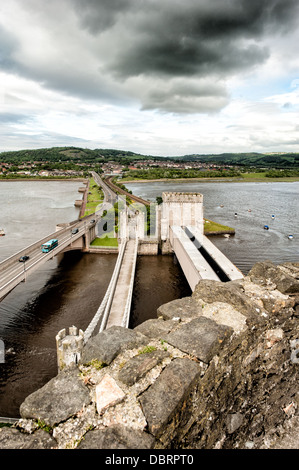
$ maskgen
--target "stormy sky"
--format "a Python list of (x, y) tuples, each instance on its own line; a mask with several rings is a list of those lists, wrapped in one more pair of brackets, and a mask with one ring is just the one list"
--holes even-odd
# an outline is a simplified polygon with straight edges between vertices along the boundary
[(4, 0), (0, 5), (0, 151), (70, 145), (91, 148), (117, 148), (152, 155), (182, 155), (192, 153), (210, 153), (256, 151), (261, 152), (299, 151), (299, 23), (299, 2), (294, 0), (52, 0)]

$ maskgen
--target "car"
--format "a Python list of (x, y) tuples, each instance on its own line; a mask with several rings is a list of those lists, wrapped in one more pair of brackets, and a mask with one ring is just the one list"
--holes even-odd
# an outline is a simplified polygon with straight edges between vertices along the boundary
[(78, 233), (79, 231), (79, 229), (77, 228), (73, 228), (75, 229), (72, 229), (71, 233), (74, 234)]
[(29, 258), (29, 256), (28, 255), (24, 255), (19, 258), (19, 262), (24, 262), (28, 260)]
[(95, 219), (92, 219), (90, 223), (91, 223), (91, 224), (96, 222)]

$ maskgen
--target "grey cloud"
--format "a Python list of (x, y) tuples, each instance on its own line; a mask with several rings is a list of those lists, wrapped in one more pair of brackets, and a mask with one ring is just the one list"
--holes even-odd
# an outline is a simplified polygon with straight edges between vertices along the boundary
[(222, 84), (207, 82), (208, 81), (196, 83), (195, 81), (177, 79), (168, 83), (159, 82), (155, 88), (149, 89), (143, 97), (143, 109), (158, 109), (164, 111), (175, 113), (213, 113), (218, 111), (229, 103), (229, 97), (226, 89)]
[[(132, 78), (140, 78), (140, 92), (139, 97), (143, 109), (155, 109), (178, 112), (212, 112), (222, 109), (228, 102), (228, 96), (222, 85), (220, 95), (217, 87), (199, 91), (198, 96), (188, 89), (188, 80), (208, 78), (212, 81), (228, 79), (230, 76), (263, 64), (270, 57), (271, 51), (263, 43), (263, 35), (281, 34), (294, 27), (298, 3), (294, 0), (212, 0), (203, 0), (195, 2), (191, 0), (150, 0), (146, 1), (130, 0), (111, 2), (98, 2), (94, 0), (76, 0), (76, 5), (81, 7), (80, 20), (82, 27), (87, 28), (98, 40), (105, 39), (107, 53), (102, 66), (106, 73), (111, 74), (115, 81), (120, 83)], [(155, 80), (171, 80), (176, 77), (186, 80), (186, 88), (178, 90), (170, 83), (154, 90)], [(147, 90), (141, 90), (144, 77), (152, 78), (153, 84), (147, 83)]]
[[(122, 8), (118, 11), (119, 1), (110, 3), (104, 2), (99, 3), (94, 0), (89, 0), (82, 5), (81, 22), (86, 28), (88, 23), (91, 29), (96, 34), (114, 24), (111, 47), (107, 44), (108, 67), (119, 77), (123, 78), (148, 73), (154, 75), (162, 74), (171, 76), (202, 75), (217, 71), (227, 74), (258, 64), (266, 60), (269, 53), (259, 41), (264, 34), (270, 31), (279, 31), (292, 27), (298, 4), (295, 0), (229, 0), (225, 1), (221, 0), (195, 2), (191, 0), (180, 1), (176, 0), (150, 0), (141, 2), (134, 0), (121, 2)], [(82, 0), (76, 1), (82, 4)], [(94, 27), (98, 22), (98, 28)]]
[[(23, 132), (21, 133), (17, 131), (11, 131), (11, 129), (4, 129), (0, 128), (0, 142), (2, 142), (2, 147), (0, 147), (0, 152), (4, 151), (28, 148), (53, 147), (54, 146), (86, 146), (90, 142), (85, 139), (53, 132), (40, 132), (35, 134)], [(5, 142), (5, 147), (3, 146), (3, 142)]]
[(18, 42), (11, 32), (8, 31), (0, 25), (0, 67), (5, 70), (9, 70), (14, 68), (14, 63), (13, 54), (18, 47)]
[(81, 25), (89, 31), (90, 33), (95, 34), (102, 32), (114, 25), (120, 15), (130, 8), (134, 1), (130, 0), (100, 0), (100, 2), (97, 0), (72, 0), (80, 21)]
[[(0, 54), (3, 49), (3, 67), (14, 69), (23, 76), (39, 81), (47, 87), (87, 99), (99, 99), (114, 103), (124, 103), (128, 100), (138, 100), (142, 109), (155, 109), (176, 112), (214, 112), (223, 108), (230, 98), (224, 84), (230, 77), (263, 64), (271, 56), (270, 41), (265, 45), (262, 39), (272, 34), (283, 34), (295, 27), (299, 3), (295, 0), (103, 0), (52, 0), (50, 6), (40, 8), (37, 0), (19, 3), (31, 13), (37, 8), (39, 26), (46, 25), (52, 48), (56, 47), (57, 54), (39, 63), (13, 61), (13, 53), (17, 46), (11, 35), (0, 30)], [(50, 26), (55, 24), (57, 34), (57, 16), (55, 12), (55, 4), (59, 10), (61, 24), (59, 42)], [(78, 46), (65, 61), (66, 55), (71, 50), (66, 46), (73, 41)], [(210, 86), (203, 87), (202, 80), (210, 80)], [(135, 85), (134, 89), (130, 84), (133, 79)]]
[(28, 120), (28, 116), (24, 115), (25, 114), (10, 113), (6, 113), (0, 112), (0, 121), (1, 125), (4, 124), (8, 124), (21, 123)]

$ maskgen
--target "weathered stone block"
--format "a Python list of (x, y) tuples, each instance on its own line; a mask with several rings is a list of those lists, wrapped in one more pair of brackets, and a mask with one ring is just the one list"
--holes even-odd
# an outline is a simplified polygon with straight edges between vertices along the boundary
[(203, 308), (203, 316), (211, 319), (215, 321), (216, 323), (226, 325), (232, 328), (236, 334), (238, 334), (243, 331), (247, 329), (246, 321), (246, 317), (229, 304), (222, 302), (215, 302), (211, 304), (206, 304)]
[(128, 349), (147, 344), (148, 338), (137, 331), (128, 329), (120, 326), (113, 326), (105, 330), (89, 340), (85, 346), (82, 353), (81, 361), (82, 365), (88, 363), (94, 359), (96, 359), (108, 365), (112, 362), (115, 357), (124, 349)]
[(278, 290), (283, 293), (294, 293), (299, 292), (299, 281), (292, 276), (288, 274), (282, 269), (278, 266), (274, 265), (271, 261), (266, 260), (266, 261), (256, 263), (247, 275), (254, 281), (259, 280), (265, 283), (268, 280), (274, 284), (276, 284)]
[(187, 320), (198, 317), (202, 314), (202, 309), (200, 304), (190, 297), (185, 297), (187, 298), (177, 299), (167, 303), (161, 306), (157, 309), (157, 317), (162, 316), (164, 320), (178, 319), (183, 320)]
[(0, 449), (53, 449), (57, 447), (57, 442), (47, 432), (40, 429), (33, 434), (26, 434), (19, 431), (17, 429), (4, 427), (0, 429)]
[(229, 339), (233, 332), (232, 328), (225, 325), (218, 325), (215, 321), (205, 317), (200, 317), (200, 318), (192, 320), (189, 323), (183, 324), (176, 330), (172, 332), (165, 338), (168, 343), (184, 352), (193, 355), (205, 363), (209, 363), (213, 357), (217, 354), (228, 339)]
[(170, 354), (164, 351), (154, 351), (147, 353), (138, 355), (129, 360), (121, 370), (119, 373), (118, 378), (124, 383), (129, 386), (133, 385), (135, 383), (144, 376), (146, 375), (146, 373), (154, 367)]
[(230, 434), (234, 433), (242, 424), (243, 422), (243, 416), (241, 413), (237, 412), (238, 413), (231, 413), (227, 415), (226, 422), (227, 432)]
[(65, 420), (76, 413), (84, 407), (82, 406), (89, 404), (91, 400), (88, 389), (84, 385), (78, 374), (77, 368), (74, 370), (68, 370), (60, 372), (57, 376), (52, 379), (40, 389), (28, 396), (20, 407), (20, 413), (22, 418), (31, 418), (43, 421), (49, 426), (53, 426), (58, 423)]
[(260, 314), (261, 308), (259, 304), (255, 304), (255, 302), (247, 297), (242, 290), (241, 284), (233, 281), (225, 283), (221, 283), (217, 281), (209, 280), (201, 280), (197, 285), (192, 295), (193, 299), (199, 302), (203, 301), (209, 303), (218, 302), (222, 302), (230, 304), (240, 312), (246, 316), (247, 320), (251, 320), (255, 324), (260, 318)]
[(134, 331), (141, 333), (149, 338), (154, 339), (152, 338), (160, 339), (170, 332), (173, 327), (178, 323), (176, 322), (171, 320), (167, 321), (163, 321), (162, 319), (149, 319), (141, 324), (134, 328)]
[(175, 414), (181, 410), (184, 401), (188, 396), (193, 386), (201, 371), (200, 366), (193, 361), (186, 358), (177, 358), (172, 361), (163, 371), (152, 386), (140, 396), (139, 400), (151, 433), (156, 436), (160, 435), (169, 421), (173, 418)]
[(129, 449), (149, 449), (153, 448), (155, 441), (154, 437), (142, 431), (134, 429), (121, 425), (115, 425), (99, 430), (89, 431), (78, 446), (78, 449)]
[(105, 411), (109, 407), (115, 405), (121, 402), (125, 398), (125, 394), (121, 388), (117, 384), (115, 380), (108, 374), (106, 374), (101, 381), (96, 387), (96, 398), (97, 412), (100, 414)]

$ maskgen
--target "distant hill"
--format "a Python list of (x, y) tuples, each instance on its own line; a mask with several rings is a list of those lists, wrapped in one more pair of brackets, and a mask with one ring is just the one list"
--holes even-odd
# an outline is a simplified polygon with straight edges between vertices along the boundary
[(0, 152), (0, 162), (11, 162), (16, 163), (37, 161), (40, 162), (67, 162), (71, 161), (75, 163), (101, 163), (113, 160), (122, 162), (125, 161), (125, 163), (138, 159), (145, 159), (150, 157), (134, 153), (135, 152), (112, 149), (95, 149), (93, 150), (85, 148), (73, 147), (52, 147), (54, 148), (27, 149), (18, 151)]
[(198, 154), (188, 155), (181, 157), (173, 157), (177, 160), (184, 161), (191, 161), (214, 162), (218, 164), (236, 165), (241, 166), (264, 168), (299, 168), (299, 153), (264, 154), (258, 153), (222, 153), (224, 154), (202, 155)]
[(101, 163), (113, 160), (127, 164), (136, 160), (148, 159), (159, 160), (193, 161), (197, 161), (209, 163), (213, 162), (220, 165), (234, 165), (246, 167), (267, 168), (290, 169), (299, 168), (299, 153), (245, 153), (200, 154), (196, 154), (180, 156), (172, 156), (164, 157), (160, 156), (143, 155), (129, 151), (114, 149), (91, 149), (75, 147), (54, 147), (49, 148), (14, 151), (0, 153), (0, 161), (19, 163), (28, 161), (51, 162), (62, 162), (71, 161), (75, 163)]

